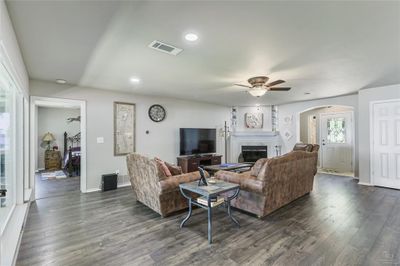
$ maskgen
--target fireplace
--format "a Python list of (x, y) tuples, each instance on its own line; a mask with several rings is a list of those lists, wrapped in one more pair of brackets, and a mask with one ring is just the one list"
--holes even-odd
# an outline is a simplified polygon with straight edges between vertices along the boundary
[(267, 146), (253, 145), (247, 145), (245, 146), (241, 146), (241, 153), (239, 156), (239, 162), (256, 162), (258, 159), (263, 158), (267, 158), (268, 156), (268, 148)]

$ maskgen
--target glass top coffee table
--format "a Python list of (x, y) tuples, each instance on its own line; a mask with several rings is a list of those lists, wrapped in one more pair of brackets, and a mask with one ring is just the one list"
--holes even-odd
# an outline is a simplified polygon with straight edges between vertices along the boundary
[(213, 165), (204, 166), (204, 169), (210, 173), (211, 174), (213, 174), (221, 170), (228, 171), (235, 171), (245, 169), (249, 169), (255, 164), (253, 163), (227, 163), (223, 164)]
[[(213, 179), (207, 179), (208, 186), (200, 186), (198, 181), (180, 184), (179, 187), (182, 194), (187, 200), (188, 198), (189, 211), (187, 215), (180, 225), (180, 228), (182, 228), (192, 215), (192, 206), (194, 205), (202, 208), (208, 210), (208, 240), (211, 245), (212, 241), (212, 209), (213, 199), (215, 199), (219, 196), (224, 193), (225, 197), (224, 202), (227, 209), (228, 215), (234, 224), (240, 227), (239, 222), (232, 216), (230, 203), (232, 199), (236, 198), (238, 195), (241, 187), (237, 184), (226, 182), (221, 180)], [(206, 200), (204, 204), (197, 202), (197, 198), (191, 196), (185, 193), (186, 191), (190, 192), (195, 193), (201, 196)], [(232, 191), (232, 196), (225, 196), (230, 193)], [(209, 180), (212, 180), (216, 183), (210, 183)]]

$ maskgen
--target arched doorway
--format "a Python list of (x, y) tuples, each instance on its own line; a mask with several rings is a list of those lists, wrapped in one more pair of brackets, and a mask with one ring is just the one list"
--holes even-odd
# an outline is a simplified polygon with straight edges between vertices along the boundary
[(354, 176), (355, 164), (354, 113), (354, 108), (349, 106), (331, 105), (317, 106), (300, 112), (299, 117), (298, 137), (300, 142), (306, 143), (319, 144), (320, 146), (318, 166), (320, 172), (330, 174), (350, 176)]

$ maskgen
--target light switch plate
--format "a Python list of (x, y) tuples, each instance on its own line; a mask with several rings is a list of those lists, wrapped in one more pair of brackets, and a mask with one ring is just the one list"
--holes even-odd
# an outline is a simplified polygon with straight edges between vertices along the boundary
[(97, 143), (100, 144), (104, 143), (104, 137), (97, 137)]

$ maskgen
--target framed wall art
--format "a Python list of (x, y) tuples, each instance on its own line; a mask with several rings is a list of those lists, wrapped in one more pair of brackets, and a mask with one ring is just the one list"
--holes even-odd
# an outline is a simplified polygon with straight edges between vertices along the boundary
[(135, 151), (135, 104), (130, 103), (118, 102), (114, 102), (114, 156), (121, 156), (126, 155)]
[(263, 128), (263, 113), (246, 113), (245, 116), (245, 124), (246, 128), (256, 129), (260, 129)]

